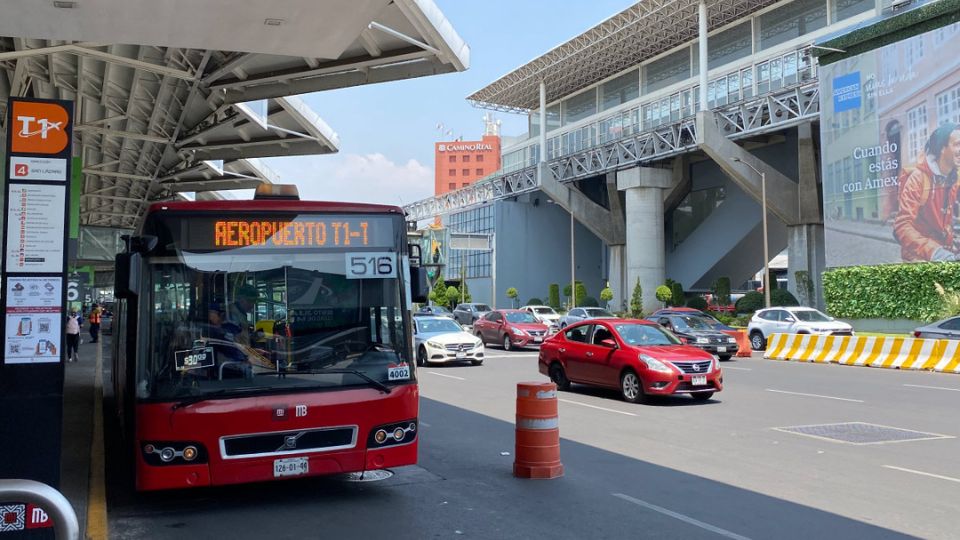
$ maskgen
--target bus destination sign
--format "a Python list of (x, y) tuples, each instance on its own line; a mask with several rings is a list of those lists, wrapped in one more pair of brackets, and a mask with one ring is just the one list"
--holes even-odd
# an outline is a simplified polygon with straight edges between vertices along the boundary
[(181, 233), (181, 246), (188, 251), (224, 250), (241, 248), (282, 249), (392, 248), (396, 242), (394, 235), (395, 229), (391, 218), (378, 216), (302, 215), (292, 216), (255, 216), (231, 217), (226, 219), (206, 218), (188, 218), (180, 221)]

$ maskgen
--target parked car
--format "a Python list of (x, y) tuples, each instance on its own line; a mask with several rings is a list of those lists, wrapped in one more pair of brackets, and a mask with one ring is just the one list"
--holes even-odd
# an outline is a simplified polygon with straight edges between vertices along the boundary
[(615, 318), (615, 316), (606, 310), (601, 308), (589, 307), (583, 308), (574, 308), (567, 312), (567, 314), (560, 319), (559, 325), (561, 329), (571, 325), (588, 319), (601, 318)]
[(484, 347), (482, 341), (466, 331), (455, 321), (448, 317), (438, 316), (419, 316), (413, 319), (414, 345), (415, 345), (418, 365), (425, 366), (435, 362), (441, 363), (470, 361), (473, 365), (481, 365), (484, 358)]
[(546, 339), (549, 328), (530, 313), (512, 309), (491, 311), (473, 325), (474, 335), (485, 343), (496, 343), (502, 345), (505, 350), (510, 351), (515, 347), (522, 348), (531, 345), (539, 345)]
[(681, 307), (672, 307), (658, 310), (646, 318), (654, 322), (659, 322), (659, 318), (664, 315), (678, 314), (679, 315), (696, 315), (702, 317), (714, 330), (723, 331), (733, 331), (733, 328), (724, 324), (709, 314), (693, 308)]
[(531, 313), (540, 321), (550, 326), (555, 326), (559, 327), (559, 322), (561, 317), (552, 307), (539, 305), (528, 305), (520, 308), (521, 311), (525, 311)]
[(433, 305), (431, 306), (422, 306), (413, 316), (440, 316), (450, 318), (454, 318), (454, 314), (447, 307)]
[(736, 338), (714, 329), (703, 316), (696, 314), (666, 314), (657, 318), (656, 322), (671, 332), (683, 341), (716, 355), (722, 360), (729, 360), (738, 348)]
[(806, 307), (778, 307), (758, 310), (753, 316), (748, 325), (748, 332), (752, 349), (757, 350), (765, 350), (768, 336), (775, 333), (807, 334), (826, 335), (854, 335), (853, 327), (848, 324), (834, 319), (815, 309)]
[(951, 317), (915, 329), (913, 335), (918, 338), (943, 339), (960, 339), (960, 317)]
[(480, 303), (464, 303), (456, 306), (453, 312), (455, 320), (462, 325), (473, 325), (476, 321), (484, 316), (492, 310), (488, 305)]
[(611, 319), (593, 319), (573, 325), (549, 339), (541, 348), (539, 356), (539, 371), (550, 377), (560, 390), (568, 390), (572, 382), (619, 389), (623, 400), (634, 403), (643, 402), (650, 396), (661, 395), (688, 394), (698, 401), (707, 400), (722, 389), (723, 379), (719, 361), (702, 349), (682, 344), (678, 338), (656, 324), (645, 320)]

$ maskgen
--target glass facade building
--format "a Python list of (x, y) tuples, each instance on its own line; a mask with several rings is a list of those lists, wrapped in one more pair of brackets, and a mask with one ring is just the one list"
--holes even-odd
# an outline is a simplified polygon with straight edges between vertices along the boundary
[[(464, 272), (468, 279), (491, 277), (491, 253), (487, 251), (450, 249), (447, 261), (447, 265), (444, 276), (448, 279), (458, 279)], [(445, 218), (446, 228), (452, 233), (462, 233), (493, 234), (495, 229), (495, 214), (494, 205), (487, 205), (451, 215)]]

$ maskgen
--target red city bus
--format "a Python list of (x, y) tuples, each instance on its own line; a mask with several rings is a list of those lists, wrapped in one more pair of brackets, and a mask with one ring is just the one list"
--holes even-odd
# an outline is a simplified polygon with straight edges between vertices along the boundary
[(418, 443), (418, 391), (410, 328), (410, 302), (421, 300), (425, 285), (424, 270), (418, 267), (419, 246), (408, 246), (403, 210), (389, 206), (299, 201), (296, 195), (280, 198), (268, 194), (294, 186), (267, 185), (252, 201), (163, 202), (151, 205), (138, 235), (127, 239), (127, 251), (117, 256), (113, 375), (117, 410), (127, 450), (133, 452), (137, 490), (153, 490), (229, 484), (373, 470), (416, 463)]

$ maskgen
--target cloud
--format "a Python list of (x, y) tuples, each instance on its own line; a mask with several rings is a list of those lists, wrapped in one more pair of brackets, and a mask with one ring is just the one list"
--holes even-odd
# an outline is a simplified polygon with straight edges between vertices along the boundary
[(365, 154), (344, 154), (331, 156), (276, 158), (269, 161), (269, 165), (278, 172), (282, 183), (292, 183), (297, 185), (302, 199), (307, 200), (356, 202), (399, 205), (406, 204), (432, 196), (434, 189), (433, 171), (413, 158), (402, 164), (393, 161), (381, 153)]

